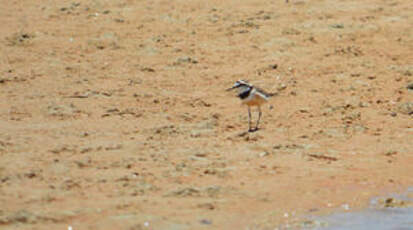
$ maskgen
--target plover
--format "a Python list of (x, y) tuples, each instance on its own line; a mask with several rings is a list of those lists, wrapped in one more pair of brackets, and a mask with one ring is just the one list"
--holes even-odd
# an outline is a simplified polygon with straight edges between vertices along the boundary
[[(258, 126), (262, 115), (261, 106), (262, 105), (267, 102), (270, 97), (276, 94), (272, 93), (267, 93), (263, 90), (256, 87), (244, 80), (239, 80), (235, 82), (235, 84), (230, 88), (226, 90), (229, 91), (234, 89), (238, 89), (238, 97), (241, 99), (242, 103), (248, 106), (249, 123), (249, 127), (248, 131), (253, 132), (258, 130)], [(257, 121), (256, 126), (253, 130), (251, 124), (251, 107), (252, 107), (254, 106), (258, 107), (259, 116)]]

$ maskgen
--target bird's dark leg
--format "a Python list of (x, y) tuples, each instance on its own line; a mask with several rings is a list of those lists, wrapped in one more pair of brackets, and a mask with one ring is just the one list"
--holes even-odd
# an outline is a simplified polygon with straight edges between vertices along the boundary
[(258, 106), (259, 115), (258, 118), (256, 125), (255, 130), (258, 130), (258, 127), (262, 113), (260, 106)]
[(251, 128), (251, 111), (249, 105), (248, 108), (249, 122), (248, 120), (249, 124), (249, 128), (248, 130), (249, 132), (253, 131)]

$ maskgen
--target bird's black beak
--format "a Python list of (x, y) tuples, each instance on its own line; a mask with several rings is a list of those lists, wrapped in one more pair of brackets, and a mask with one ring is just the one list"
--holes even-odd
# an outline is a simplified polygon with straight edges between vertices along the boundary
[(228, 91), (232, 90), (236, 88), (236, 86), (234, 86), (225, 90)]

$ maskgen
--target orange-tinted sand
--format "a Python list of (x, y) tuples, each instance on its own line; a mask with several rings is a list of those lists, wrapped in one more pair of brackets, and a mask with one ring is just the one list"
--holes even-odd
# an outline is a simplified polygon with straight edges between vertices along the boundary
[[(188, 0), (166, 1), (109, 0), (49, 1), (2, 1), (0, 9), (0, 229), (100, 229), (153, 230), (210, 229), (274, 229), (281, 224), (297, 226), (305, 222), (306, 215), (321, 215), (350, 207), (350, 211), (365, 207), (372, 196), (402, 191), (413, 184), (413, 91), (406, 88), (413, 80), (413, 6), (409, 0), (322, 0), (222, 1)], [(269, 92), (278, 92), (263, 109), (260, 131), (245, 134), (248, 127), (248, 111), (234, 94), (224, 91), (239, 79), (246, 79)]]

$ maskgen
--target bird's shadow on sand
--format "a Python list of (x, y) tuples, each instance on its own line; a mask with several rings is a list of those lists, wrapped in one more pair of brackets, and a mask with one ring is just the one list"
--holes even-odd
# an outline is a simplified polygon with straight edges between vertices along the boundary
[(247, 131), (242, 132), (239, 134), (238, 135), (238, 136), (243, 137), (251, 133), (257, 132), (259, 129), (257, 128), (253, 128), (255, 129), (251, 129)]

